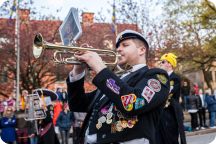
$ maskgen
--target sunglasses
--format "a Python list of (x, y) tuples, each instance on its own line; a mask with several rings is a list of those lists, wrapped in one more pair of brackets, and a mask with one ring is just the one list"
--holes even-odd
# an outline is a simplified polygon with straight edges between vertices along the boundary
[(168, 61), (163, 60), (159, 63), (164, 64)]

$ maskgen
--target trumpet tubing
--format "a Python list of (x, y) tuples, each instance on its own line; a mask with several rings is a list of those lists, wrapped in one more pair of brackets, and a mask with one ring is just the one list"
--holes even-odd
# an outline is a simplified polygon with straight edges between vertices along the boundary
[(106, 65), (117, 65), (118, 56), (120, 56), (117, 53), (111, 50), (100, 49), (90, 48), (80, 47), (70, 46), (58, 45), (50, 43), (47, 42), (43, 40), (43, 38), (41, 34), (37, 34), (35, 37), (33, 45), (33, 54), (36, 59), (38, 59), (42, 54), (44, 50), (55, 50), (53, 57), (55, 63), (70, 64), (82, 64), (82, 62), (78, 61), (74, 56), (74, 54), (78, 51), (93, 51), (99, 54)]

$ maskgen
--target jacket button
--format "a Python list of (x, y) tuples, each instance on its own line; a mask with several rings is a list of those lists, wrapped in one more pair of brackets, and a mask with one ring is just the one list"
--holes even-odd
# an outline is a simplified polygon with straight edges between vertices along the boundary
[(102, 138), (105, 138), (106, 136), (106, 134), (104, 134), (103, 133)]

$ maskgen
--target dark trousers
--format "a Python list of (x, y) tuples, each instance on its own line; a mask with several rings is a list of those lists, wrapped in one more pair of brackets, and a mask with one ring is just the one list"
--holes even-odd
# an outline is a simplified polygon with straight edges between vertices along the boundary
[(175, 116), (174, 110), (170, 108), (166, 109), (165, 108), (160, 119), (160, 121), (157, 128), (156, 133), (156, 138), (157, 144), (179, 144), (178, 140), (179, 134), (178, 125), (177, 120)]
[(198, 126), (198, 118), (197, 114), (199, 113), (195, 112), (197, 113), (190, 113), (191, 117), (191, 124), (192, 130), (195, 130)]
[(73, 127), (73, 144), (79, 144), (79, 135), (81, 131), (81, 127)]
[(199, 115), (199, 121), (200, 127), (205, 127), (206, 125), (206, 110), (203, 106), (203, 108), (199, 109), (198, 113)]
[(17, 144), (28, 144), (28, 132), (27, 128), (21, 128), (23, 129), (19, 129), (16, 131), (17, 137)]
[(69, 134), (69, 130), (60, 130), (61, 140), (62, 138), (62, 143), (60, 144), (68, 144)]

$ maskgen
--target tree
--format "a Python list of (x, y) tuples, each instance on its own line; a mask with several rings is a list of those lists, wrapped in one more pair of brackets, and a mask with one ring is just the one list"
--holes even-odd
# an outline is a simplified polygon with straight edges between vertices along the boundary
[[(212, 67), (216, 67), (213, 62), (216, 60), (215, 53), (216, 55), (215, 48), (215, 22), (211, 20), (215, 17), (216, 13), (215, 12), (215, 8), (208, 0), (204, 0), (199, 3), (197, 1), (191, 0), (180, 1), (176, 0), (177, 1), (168, 1), (166, 8), (169, 7), (167, 12), (169, 19), (165, 22), (167, 26), (165, 28), (163, 32), (164, 41), (165, 41), (163, 46), (165, 49), (165, 51), (173, 52), (177, 53), (182, 66), (181, 73), (188, 72), (192, 72), (200, 70), (203, 72), (204, 78), (206, 83), (208, 87), (212, 89), (212, 87), (209, 74)], [(171, 22), (173, 24), (167, 24)], [(174, 19), (176, 21), (173, 23)]]
[[(38, 32), (42, 33), (45, 39), (46, 40), (53, 43), (60, 41), (58, 33), (58, 29), (61, 23), (60, 21), (40, 21), (30, 20), (30, 16), (42, 20), (50, 19), (54, 19), (54, 17), (45, 16), (38, 11), (32, 7), (33, 1), (29, 1), (27, 2), (21, 2), (20, 7), (25, 9), (20, 10), (20, 82), (21, 90), (24, 89), (28, 90), (30, 92), (34, 89), (43, 87), (48, 88), (52, 84), (58, 80), (56, 74), (61, 72), (61, 76), (65, 78), (67, 74), (66, 75), (66, 71), (67, 67), (54, 65), (51, 59), (51, 52), (44, 52), (43, 57), (38, 60), (34, 59), (32, 53), (32, 48), (34, 36)], [(15, 39), (15, 19), (13, 19), (15, 12), (15, 6), (13, 1), (5, 1), (1, 7), (0, 14), (0, 19), (1, 23), (0, 28), (0, 54), (1, 58), (0, 65), (0, 77), (5, 79), (1, 79), (0, 88), (0, 95), (6, 96), (6, 97), (13, 94), (14, 84), (16, 77), (16, 62)]]

